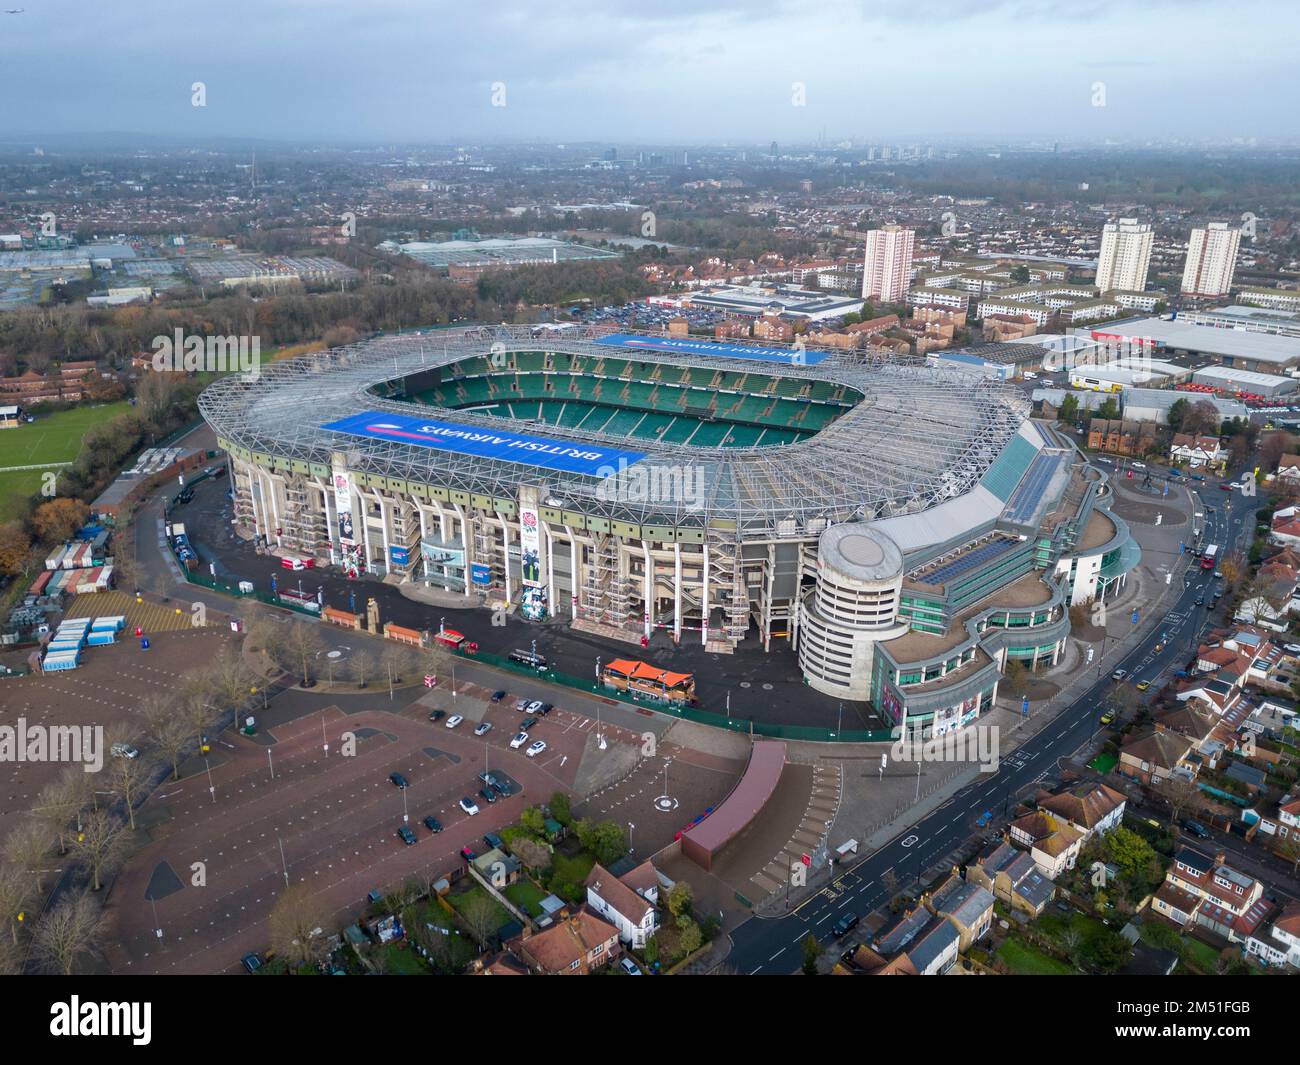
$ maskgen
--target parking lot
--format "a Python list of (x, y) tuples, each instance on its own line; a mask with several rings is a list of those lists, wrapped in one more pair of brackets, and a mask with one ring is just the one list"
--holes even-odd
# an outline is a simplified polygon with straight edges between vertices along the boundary
[[(301, 713), (257, 737), (224, 737), (206, 763), (196, 763), (179, 783), (165, 785), (144, 805), (140, 820), (150, 840), (115, 883), (108, 908), (117, 925), (108, 961), (114, 971), (155, 973), (235, 971), (243, 953), (267, 949), (267, 917), (287, 883), (311, 886), (330, 928), (343, 926), (359, 912), (369, 890), (391, 888), (410, 878), (433, 879), (453, 871), (465, 846), (482, 853), (482, 835), (515, 822), (525, 805), (546, 801), (556, 790), (570, 791), (584, 758), (625, 756), (633, 734), (607, 729), (604, 752), (585, 717), (556, 708), (534, 728), (548, 748), (533, 759), (508, 745), (521, 718), (512, 701), (492, 705), (485, 690), (463, 683), (454, 694), (447, 688), (405, 693), (405, 702), (372, 695), (343, 698), (308, 712), (305, 693), (296, 693)], [(518, 789), (490, 804), (477, 793), (485, 770), (503, 773)], [(404, 845), (397, 832), (405, 824), (414, 832), (416, 844)], [(480, 812), (470, 816), (459, 806), (461, 798), (473, 799)], [(426, 815), (436, 818), (444, 829), (435, 835), (423, 824)], [(482, 738), (473, 736), (474, 724), (486, 720), (493, 726)], [(355, 753), (345, 754), (341, 747), (348, 732), (355, 738)], [(445, 727), (451, 713), (465, 717), (457, 727)], [(408, 785), (399, 789), (389, 779), (399, 772)], [(429, 721), (435, 710), (449, 716)]]

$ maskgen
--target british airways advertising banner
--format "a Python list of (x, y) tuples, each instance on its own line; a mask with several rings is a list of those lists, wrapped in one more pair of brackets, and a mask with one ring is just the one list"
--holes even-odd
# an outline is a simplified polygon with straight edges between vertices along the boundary
[(610, 448), (587, 442), (568, 442), (376, 411), (365, 411), (321, 426), (327, 430), (358, 436), (432, 448), (438, 450), (583, 475), (607, 477), (642, 459), (646, 453)]

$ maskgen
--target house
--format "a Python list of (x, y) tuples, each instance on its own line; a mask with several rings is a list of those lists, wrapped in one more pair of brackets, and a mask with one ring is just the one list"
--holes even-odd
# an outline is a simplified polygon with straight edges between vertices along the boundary
[(1288, 454), (1280, 457), (1276, 475), (1283, 486), (1289, 485), (1294, 488), (1300, 485), (1300, 455)]
[(832, 969), (831, 975), (920, 975), (906, 953), (899, 954), (893, 960), (887, 960), (868, 946), (860, 944), (857, 948), (840, 959)]
[(1085, 842), (1094, 834), (1104, 834), (1121, 823), (1127, 798), (1121, 793), (1098, 782), (1085, 782), (1065, 789), (1038, 802), (1039, 809), (1048, 813), (1072, 827), (1083, 835)]
[(482, 957), (473, 962), (472, 973), (476, 975), (529, 975), (527, 966), (513, 955), (506, 951), (499, 951)]
[(1279, 841), (1293, 841), (1300, 844), (1300, 794), (1287, 794), (1280, 799), (1275, 808), (1261, 814), (1258, 824), (1258, 832), (1270, 836)]
[(1286, 965), (1300, 970), (1300, 901), (1289, 902), (1273, 920), (1248, 936), (1246, 940), (1246, 951), (1269, 965)]
[(493, 848), (472, 860), (472, 865), (481, 878), (497, 889), (501, 889), (515, 883), (519, 878), (522, 866), (518, 860), (497, 848)]
[(1009, 832), (1011, 841), (1029, 852), (1040, 872), (1049, 879), (1055, 881), (1063, 872), (1074, 868), (1085, 838), (1081, 832), (1040, 811), (1026, 815), (1011, 822)]
[(924, 896), (922, 901), (932, 913), (947, 920), (959, 934), (959, 950), (966, 950), (986, 934), (991, 926), (995, 900), (993, 893), (978, 884), (962, 879), (955, 872), (937, 890)]
[(1271, 523), (1270, 540), (1274, 543), (1292, 547), (1300, 546), (1300, 520), (1297, 516), (1297, 507), (1293, 506), (1275, 510)]
[(1219, 438), (1179, 433), (1174, 436), (1170, 446), (1169, 458), (1172, 465), (1186, 465), (1194, 469), (1201, 468), (1222, 469), (1226, 464), (1229, 454)]
[(1224, 771), (1224, 777), (1244, 785), (1251, 796), (1258, 795), (1266, 785), (1267, 775), (1265, 771), (1240, 760), (1234, 760)]
[(989, 890), (994, 897), (1015, 909), (1033, 916), (1040, 915), (1055, 893), (1055, 885), (1041, 874), (1030, 853), (1014, 848), (1008, 841), (1000, 840), (988, 845), (967, 868), (967, 879)]
[[(1152, 908), (1183, 926), (1190, 920), (1235, 943), (1242, 943), (1259, 928), (1274, 909), (1273, 904), (1263, 897), (1263, 885), (1258, 881), (1226, 865), (1222, 851), (1211, 856), (1185, 844), (1175, 853), (1173, 861), (1166, 873), (1165, 885), (1153, 896)], [(1176, 889), (1162, 895), (1166, 886)]]
[(903, 955), (918, 975), (935, 975), (944, 973), (957, 961), (960, 935), (956, 927), (946, 919), (936, 916), (923, 906), (902, 911), (883, 926), (869, 945), (876, 955), (896, 961)]
[(1184, 775), (1193, 775), (1187, 765), (1188, 755), (1192, 752), (1194, 745), (1188, 738), (1161, 729), (1153, 728), (1124, 742), (1120, 750), (1119, 771), (1124, 774), (1146, 785), (1158, 784), (1180, 771)]
[[(616, 877), (598, 862), (594, 865), (585, 882), (588, 906), (616, 927), (622, 942), (637, 947), (642, 947), (658, 928), (657, 910), (658, 892), (658, 880), (651, 862), (647, 861), (623, 877)], [(629, 881), (643, 885), (640, 891), (633, 887)], [(650, 874), (648, 878), (643, 873), (647, 868)]]
[(1289, 627), (1291, 616), (1300, 606), (1295, 597), (1300, 572), (1283, 562), (1271, 559), (1260, 565), (1255, 579), (1251, 584), (1234, 616), (1234, 620), (1284, 633)]
[(1180, 959), (1179, 955), (1175, 950), (1155, 948), (1138, 940), (1133, 946), (1133, 955), (1119, 970), (1120, 975), (1133, 976), (1167, 976), (1172, 974)]
[(586, 906), (581, 906), (575, 912), (559, 917), (552, 927), (536, 932), (526, 930), (507, 944), (508, 949), (534, 972), (550, 975), (586, 975), (608, 964), (621, 953), (618, 930)]
[(1242, 697), (1240, 686), (1245, 682), (1246, 670), (1239, 674), (1229, 673), (1221, 677), (1222, 670), (1209, 679), (1191, 682), (1176, 693), (1176, 698), (1180, 701), (1194, 700), (1212, 713), (1222, 716), (1238, 704)]

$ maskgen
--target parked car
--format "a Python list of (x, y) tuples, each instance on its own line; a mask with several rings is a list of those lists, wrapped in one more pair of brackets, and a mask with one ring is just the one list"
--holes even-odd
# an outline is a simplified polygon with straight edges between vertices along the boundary
[(484, 843), (490, 848), (504, 850), (505, 844), (501, 837), (495, 833), (489, 832), (483, 836)]
[(405, 789), (408, 787), (408, 783), (405, 777), (400, 772), (394, 772), (389, 775), (390, 781), (397, 787), (400, 789)]
[(490, 787), (485, 786), (478, 791), (478, 793), (489, 805), (494, 804), (497, 800), (497, 795)]
[(542, 702), (536, 713), (540, 716), (547, 716), (554, 708), (553, 704)]
[(519, 712), (524, 712), (532, 700), (525, 697), (517, 700), (514, 709)]
[(315, 564), (315, 560), (311, 558), (290, 557), (281, 558), (281, 564), (283, 568), (298, 571), (314, 568)]
[(263, 967), (264, 961), (262, 957), (256, 953), (249, 953), (242, 957), (241, 962), (246, 972), (253, 974)]
[(479, 814), (479, 807), (471, 798), (463, 797), (459, 801), (460, 808), (468, 815), (473, 816)]
[(533, 700), (528, 703), (524, 710), (524, 712), (530, 715), (535, 715), (541, 713), (541, 709), (545, 704), (540, 700)]
[(492, 726), (490, 722), (484, 721), (474, 728), (474, 736), (481, 737), (491, 730)]
[(860, 917), (857, 913), (850, 913), (842, 916), (838, 919), (832, 927), (831, 932), (832, 936), (837, 939), (846, 935), (850, 932), (859, 924)]
[(1284, 644), (1284, 650), (1292, 654), (1300, 654), (1300, 644)]
[(1209, 831), (1197, 821), (1189, 819), (1183, 822), (1182, 826), (1185, 831), (1194, 836), (1200, 839), (1206, 839), (1210, 837)]
[(460, 854), (467, 862), (473, 861), (477, 856), (476, 852), (469, 846), (461, 847)]
[(402, 842), (407, 845), (413, 845), (417, 842), (417, 838), (412, 830), (407, 825), (403, 825), (398, 828), (397, 833)]
[(509, 746), (513, 749), (518, 749), (524, 746), (529, 741), (529, 737), (527, 731), (520, 731), (511, 740)]
[(528, 758), (532, 758), (542, 753), (547, 749), (547, 743), (543, 740), (537, 740), (530, 745), (525, 752)]
[(111, 749), (111, 753), (114, 757), (123, 758), (129, 760), (137, 758), (139, 753), (137, 749), (125, 742), (117, 742), (112, 745)]
[(492, 693), (490, 700), (493, 703), (498, 703), (507, 697), (507, 692), (503, 690), (498, 690)]
[(424, 817), (423, 822), (432, 834), (437, 834), (443, 831), (443, 827), (439, 821), (431, 815)]
[(1111, 679), (1118, 682), (1124, 680), (1127, 675), (1127, 671), (1123, 669), (1117, 669), (1112, 674)]
[(450, 717), (446, 722), (445, 727), (449, 729), (453, 729), (460, 725), (464, 719), (462, 715), (456, 714)]
[(1144, 680), (1137, 683), (1136, 688), (1138, 691), (1143, 692), (1147, 691), (1151, 686), (1151, 681)]
[(619, 961), (619, 966), (623, 972), (629, 975), (644, 975), (632, 959), (624, 955)]
[(444, 718), (446, 714), (444, 710), (435, 709), (428, 715), (431, 722), (436, 722)]
[(1114, 712), (1108, 710), (1100, 717), (1100, 725), (1110, 725), (1114, 720)]

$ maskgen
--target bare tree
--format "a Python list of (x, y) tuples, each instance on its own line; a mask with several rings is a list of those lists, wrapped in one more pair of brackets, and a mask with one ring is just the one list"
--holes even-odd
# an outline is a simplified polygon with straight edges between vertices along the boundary
[(256, 685), (258, 678), (246, 664), (237, 645), (227, 644), (213, 660), (209, 669), (209, 690), (216, 695), (223, 709), (231, 709), (237, 712), (250, 696), (252, 688)]
[(33, 955), (42, 968), (48, 971), (70, 975), (78, 958), (84, 955), (96, 955), (102, 943), (105, 930), (102, 911), (90, 896), (84, 894), (66, 898), (41, 918), (36, 927), (33, 938)]
[(179, 778), (179, 765), (182, 754), (190, 738), (189, 729), (184, 719), (178, 715), (170, 702), (158, 696), (153, 696), (140, 703), (140, 712), (145, 720), (147, 737), (156, 748), (160, 757), (171, 767), (173, 779)]
[(1181, 778), (1169, 777), (1161, 782), (1158, 790), (1170, 807), (1172, 821), (1177, 825), (1184, 811), (1197, 808), (1202, 794), (1200, 788), (1193, 782)]
[(401, 683), (404, 675), (410, 668), (411, 658), (410, 653), (402, 646), (389, 646), (383, 652), (380, 659), (380, 668), (386, 675), (390, 689), (393, 685)]
[(0, 867), (0, 918), (10, 926), (12, 944), (18, 944), (20, 921), (32, 896), (32, 887), (29, 877), (20, 869), (15, 866)]
[(141, 795), (147, 793), (147, 784), (148, 770), (138, 759), (116, 758), (108, 776), (109, 789), (115, 798), (121, 799), (127, 809), (129, 825), (133, 831), (136, 827), (134, 817), (135, 805)]
[(324, 927), (328, 919), (326, 911), (314, 893), (305, 885), (295, 885), (283, 891), (272, 910), (269, 919), (269, 929), (272, 949), (293, 965), (318, 961), (326, 948)]
[(349, 666), (351, 674), (360, 688), (365, 688), (369, 678), (374, 668), (374, 658), (364, 650), (359, 650), (350, 657)]
[(290, 628), (287, 640), (286, 651), (299, 671), (304, 687), (310, 687), (313, 682), (313, 662), (322, 645), (318, 631), (304, 622), (295, 622)]
[(23, 821), (6, 836), (4, 850), (6, 860), (28, 876), (34, 889), (39, 892), (53, 845), (53, 837), (36, 819)]
[(97, 810), (88, 815), (74, 845), (74, 851), (85, 864), (92, 877), (93, 891), (97, 892), (101, 889), (103, 876), (115, 870), (125, 854), (125, 840), (120, 823), (105, 810)]
[(460, 916), (471, 933), (482, 947), (486, 947), (489, 938), (497, 929), (499, 916), (496, 903), (485, 894), (480, 892), (471, 896), (459, 910)]
[(33, 814), (52, 836), (56, 837), (60, 856), (67, 852), (67, 841), (74, 819), (83, 806), (83, 792), (65, 778), (48, 783), (38, 795)]

